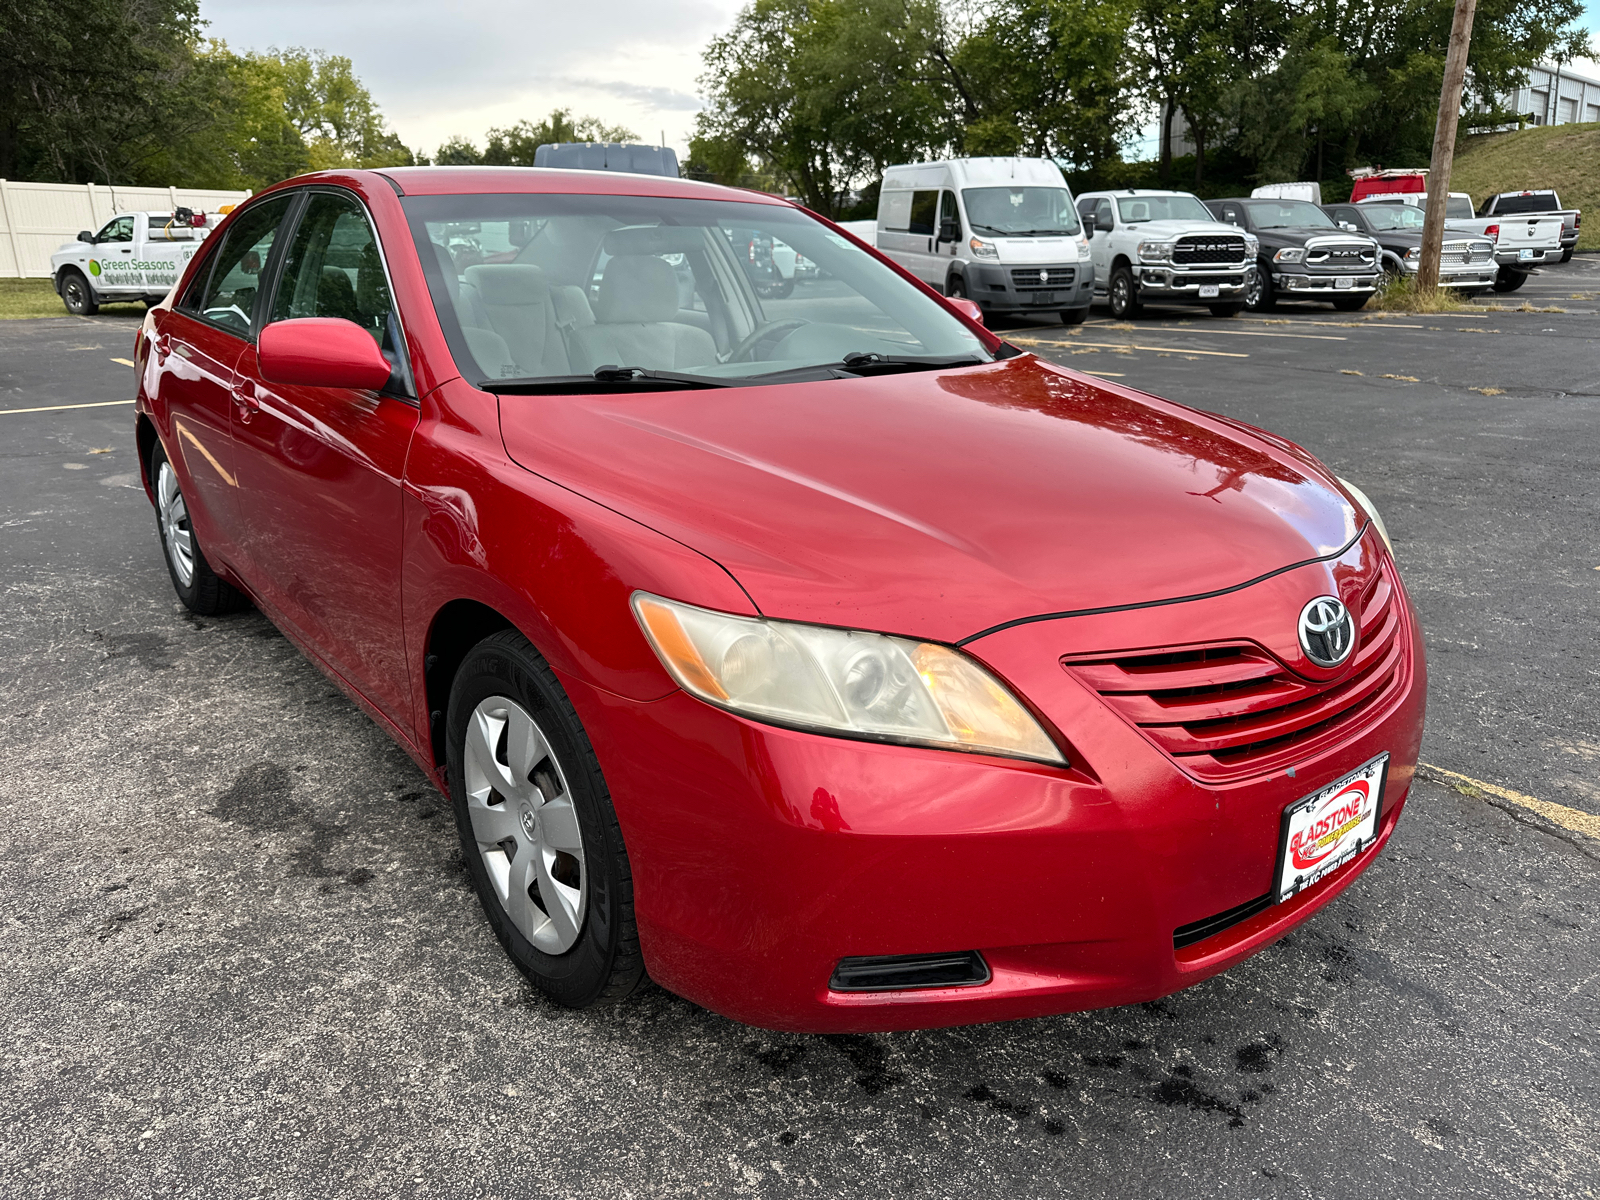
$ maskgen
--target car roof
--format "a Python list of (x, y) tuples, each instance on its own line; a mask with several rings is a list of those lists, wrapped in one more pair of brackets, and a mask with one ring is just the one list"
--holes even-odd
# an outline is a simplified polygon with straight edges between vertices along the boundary
[[(341, 175), (370, 176), (377, 186), (397, 185), (404, 195), (494, 194), (517, 193), (592, 194), (716, 199), (790, 206), (790, 202), (767, 193), (669, 177), (615, 171), (498, 166), (449, 166), (445, 167), (401, 167), (370, 171), (328, 173)], [(314, 175), (300, 177), (296, 183), (317, 179)]]
[(1086, 196), (1110, 198), (1127, 197), (1137, 198), (1142, 197), (1171, 196), (1193, 196), (1194, 193), (1185, 191), (1157, 189), (1103, 189), (1097, 191), (1081, 193), (1080, 198)]

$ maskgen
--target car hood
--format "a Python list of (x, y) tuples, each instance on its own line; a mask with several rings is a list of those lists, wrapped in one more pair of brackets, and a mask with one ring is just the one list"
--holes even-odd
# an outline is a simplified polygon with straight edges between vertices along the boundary
[(967, 369), (775, 386), (576, 397), (503, 395), (499, 406), (506, 449), (514, 461), (704, 553), (734, 575), (763, 614), (955, 642), (1017, 617), (1168, 600), (1231, 588), (1281, 568), (1337, 552), (1360, 530), (1355, 512), (1304, 452), (1248, 428), (1079, 375), (1027, 356)]
[(1163, 219), (1127, 225), (1126, 229), (1136, 232), (1140, 239), (1160, 239), (1195, 233), (1242, 236), (1245, 231), (1236, 226), (1217, 221), (1178, 219)]

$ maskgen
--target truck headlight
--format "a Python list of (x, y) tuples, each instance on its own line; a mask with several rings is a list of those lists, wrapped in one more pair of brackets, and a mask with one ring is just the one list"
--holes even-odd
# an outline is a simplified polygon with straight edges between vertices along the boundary
[(1160, 241), (1139, 242), (1137, 249), (1137, 255), (1142, 261), (1155, 262), (1166, 262), (1170, 261), (1173, 249), (1173, 243)]
[(1260, 246), (1259, 239), (1252, 235), (1246, 234), (1244, 238), (1247, 257), (1254, 259), (1259, 252)]
[(970, 657), (948, 646), (873, 633), (719, 613), (635, 591), (631, 601), (637, 620), (661, 662), (684, 690), (706, 702), (761, 721), (847, 737), (1010, 756), (1065, 766), (1066, 759), (1037, 721), (1005, 685)]
[(998, 259), (998, 251), (995, 245), (974, 236), (969, 240), (969, 246), (974, 257), (988, 259)]
[(1404, 256), (1406, 261), (1416, 261), (1420, 260), (1420, 247), (1409, 248)]
[(1341, 477), (1337, 477), (1340, 484), (1357, 502), (1376, 527), (1389, 549), (1393, 553), (1393, 546), (1382, 518), (1368, 496), (1351, 482)]
[(1279, 250), (1274, 254), (1273, 261), (1279, 263), (1299, 263), (1303, 261), (1305, 252), (1303, 248), (1284, 248)]

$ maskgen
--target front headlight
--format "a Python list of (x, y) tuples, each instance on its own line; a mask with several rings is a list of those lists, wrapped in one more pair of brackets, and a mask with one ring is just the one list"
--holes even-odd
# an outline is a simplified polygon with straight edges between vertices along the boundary
[(1420, 247), (1414, 247), (1407, 250), (1405, 256), (1405, 261), (1416, 261), (1420, 260)]
[(1273, 262), (1284, 263), (1299, 263), (1303, 261), (1305, 250), (1301, 248), (1285, 248), (1277, 251), (1273, 258)]
[(637, 591), (631, 599), (635, 614), (659, 659), (682, 688), (708, 703), (764, 721), (859, 738), (1005, 755), (1066, 766), (1066, 759), (1038, 723), (1003, 684), (971, 658), (947, 646), (879, 634), (719, 613)]
[(1339, 476), (1338, 481), (1357, 502), (1371, 520), (1375, 526), (1392, 553), (1393, 546), (1382, 518), (1370, 499), (1364, 492), (1349, 481)]
[(1247, 256), (1253, 258), (1259, 253), (1260, 245), (1259, 240), (1253, 235), (1246, 234), (1245, 239), (1245, 244)]
[(974, 256), (978, 258), (993, 259), (998, 259), (998, 251), (996, 246), (973, 236), (969, 241), (969, 246)]
[(1137, 249), (1137, 255), (1142, 261), (1157, 262), (1166, 262), (1170, 260), (1174, 243), (1157, 241), (1139, 242)]

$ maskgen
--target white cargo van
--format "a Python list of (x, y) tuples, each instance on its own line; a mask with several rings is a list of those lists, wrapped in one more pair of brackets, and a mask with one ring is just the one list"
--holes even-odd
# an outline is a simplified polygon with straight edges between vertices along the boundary
[(1093, 266), (1071, 193), (1058, 167), (1050, 160), (1014, 157), (956, 159), (888, 167), (880, 194), (875, 244), (880, 251), (946, 295), (970, 297), (988, 312), (1058, 312), (1065, 324), (1079, 324), (1087, 314), (1094, 287)]

